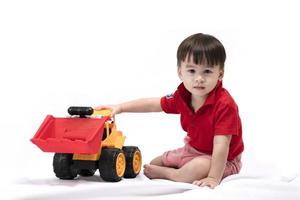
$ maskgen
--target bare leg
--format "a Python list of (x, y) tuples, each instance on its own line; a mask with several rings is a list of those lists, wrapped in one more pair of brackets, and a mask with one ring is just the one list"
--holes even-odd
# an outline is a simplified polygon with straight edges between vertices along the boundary
[(155, 158), (150, 162), (150, 166), (151, 165), (163, 166), (162, 160), (162, 156), (159, 156)]
[(201, 178), (207, 177), (209, 171), (210, 165), (211, 160), (207, 158), (201, 157), (197, 157), (192, 160), (185, 164), (185, 165), (178, 169), (172, 168), (170, 167), (160, 166), (152, 164), (144, 165), (144, 174), (148, 177), (152, 179), (156, 178), (167, 179), (178, 182), (184, 182), (191, 183), (196, 180), (203, 179)]

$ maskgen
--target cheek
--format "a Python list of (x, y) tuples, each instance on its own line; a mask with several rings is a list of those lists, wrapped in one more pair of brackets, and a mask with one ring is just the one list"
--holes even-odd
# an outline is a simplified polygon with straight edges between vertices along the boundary
[(177, 74), (178, 74), (179, 79), (181, 79), (182, 81), (183, 77), (181, 70), (178, 70)]
[(186, 81), (190, 81), (192, 78), (189, 74), (185, 73), (179, 73), (179, 78), (182, 80)]
[(217, 84), (218, 83), (218, 79), (216, 79), (211, 83), (211, 87), (214, 88)]
[(217, 84), (218, 80), (216, 77), (216, 79), (214, 78), (212, 79), (207, 80), (208, 85), (211, 87), (213, 87)]
[(178, 74), (179, 79), (182, 81), (184, 80), (184, 76), (182, 74)]

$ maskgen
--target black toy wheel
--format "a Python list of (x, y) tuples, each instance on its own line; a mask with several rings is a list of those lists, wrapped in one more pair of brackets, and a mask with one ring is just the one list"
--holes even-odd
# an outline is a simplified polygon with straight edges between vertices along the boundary
[(126, 168), (124, 176), (126, 178), (135, 178), (139, 173), (141, 169), (142, 162), (142, 158), (141, 153), (138, 147), (132, 146), (124, 146), (123, 149), (126, 159)]
[(56, 176), (61, 179), (65, 179), (67, 180), (74, 179), (77, 175), (76, 170), (72, 169), (73, 160), (72, 162), (72, 160), (73, 154), (55, 153), (53, 160), (53, 169)]
[(93, 176), (94, 175), (96, 170), (90, 169), (82, 169), (81, 171), (80, 169), (79, 175), (82, 176), (86, 177), (91, 176)]
[(121, 180), (124, 174), (126, 166), (126, 161), (125, 156), (122, 150), (121, 149), (113, 148), (103, 148), (101, 154), (99, 161), (99, 168), (100, 176), (106, 181), (117, 182)]
[(68, 113), (71, 115), (79, 115), (79, 116), (84, 118), (86, 116), (92, 115), (94, 111), (92, 107), (84, 107), (76, 106), (72, 106), (68, 108)]

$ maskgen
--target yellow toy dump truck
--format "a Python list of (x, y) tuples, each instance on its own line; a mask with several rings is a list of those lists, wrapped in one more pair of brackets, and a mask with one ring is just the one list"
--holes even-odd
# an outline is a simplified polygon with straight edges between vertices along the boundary
[(103, 180), (115, 182), (120, 181), (122, 177), (129, 178), (134, 178), (140, 173), (142, 160), (141, 152), (137, 146), (124, 146), (125, 137), (122, 132), (117, 130), (115, 119), (111, 114), (111, 110), (104, 110), (96, 111), (89, 107), (69, 107), (68, 112), (72, 117), (64, 118), (56, 118), (51, 115), (47, 116), (34, 136), (31, 141), (40, 148), (43, 152), (54, 152), (53, 165), (54, 172), (57, 177), (61, 179), (75, 179), (78, 175), (85, 176), (93, 176), (98, 168)]

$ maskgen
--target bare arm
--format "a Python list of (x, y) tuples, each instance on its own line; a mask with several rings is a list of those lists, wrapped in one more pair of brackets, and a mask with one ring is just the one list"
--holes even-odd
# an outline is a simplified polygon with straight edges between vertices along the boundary
[(232, 135), (218, 135), (214, 137), (213, 155), (212, 153), (212, 155), (211, 166), (208, 175), (208, 177), (198, 181), (195, 181), (194, 184), (201, 186), (208, 186), (212, 188), (213, 188), (219, 184), (222, 179), (227, 160), (228, 153), (229, 151), (229, 147)]
[(214, 137), (214, 144), (212, 157), (211, 166), (208, 176), (214, 178), (219, 182), (221, 181), (226, 164), (229, 150), (229, 146), (231, 139), (231, 135), (218, 135)]
[(161, 112), (162, 110), (160, 103), (160, 98), (142, 98), (144, 99), (139, 99), (114, 105), (102, 106), (98, 106), (95, 108), (96, 110), (107, 109), (111, 109), (112, 111), (112, 115), (118, 114), (124, 112)]

